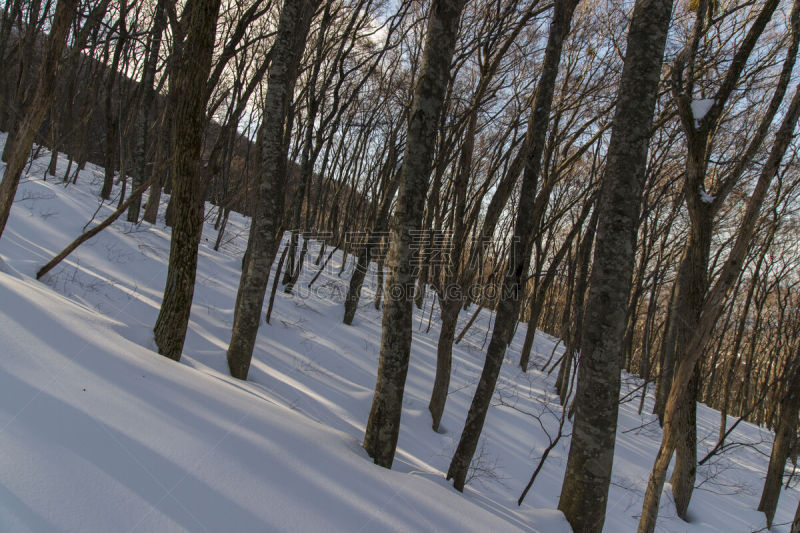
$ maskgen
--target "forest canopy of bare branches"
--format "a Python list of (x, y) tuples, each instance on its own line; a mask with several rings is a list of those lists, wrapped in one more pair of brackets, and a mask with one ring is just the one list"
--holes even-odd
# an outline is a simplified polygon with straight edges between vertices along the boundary
[[(795, 136), (800, 110), (797, 57), (800, 46), (800, 0), (6, 0), (0, 16), (0, 129), (9, 133), (0, 188), (0, 240), (25, 169), (44, 147), (54, 155), (43, 179), (72, 184), (88, 162), (106, 169), (98, 197), (117, 204), (113, 216), (141, 226), (161, 223), (162, 192), (171, 236), (166, 283), (153, 335), (160, 354), (180, 361), (190, 318), (204, 216), (214, 215), (218, 249), (232, 211), (251, 219), (225, 359), (232, 377), (247, 380), (257, 336), (263, 336), (277, 290), (293, 293), (304, 269), (322, 270), (337, 249), (354, 264), (341, 311), (345, 325), (363, 312), (362, 287), (375, 264), (378, 290), (370, 305), (381, 310), (380, 364), (362, 445), (377, 465), (393, 467), (410, 360), (413, 309), (438, 308), (440, 327), (429, 407), (432, 431), (439, 431), (450, 388), (454, 349), (482, 310), (495, 317), (468, 413), (445, 477), (463, 492), (509, 345), (518, 327), (526, 324), (524, 343), (514, 362), (528, 372), (537, 329), (562, 340), (564, 353), (550, 362), (564, 416), (574, 423), (559, 508), (576, 532), (602, 531), (611, 479), (622, 371), (641, 377), (641, 404), (650, 393), (663, 431), (641, 511), (639, 533), (654, 532), (664, 485), (669, 482), (677, 514), (687, 521), (698, 465), (696, 413), (698, 401), (721, 412), (717, 443), (710, 455), (726, 453), (732, 417), (764, 426), (775, 434), (759, 507), (771, 526), (789, 461), (797, 462), (800, 407), (800, 147)], [(38, 278), (108, 224), (81, 236), (39, 272)], [(69, 157), (65, 173), (57, 172), (58, 152)], [(800, 533), (800, 506), (791, 532)]]

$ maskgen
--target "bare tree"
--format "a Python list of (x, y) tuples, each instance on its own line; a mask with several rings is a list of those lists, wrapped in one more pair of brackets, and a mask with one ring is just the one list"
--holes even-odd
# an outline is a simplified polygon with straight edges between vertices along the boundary
[[(706, 347), (728, 296), (739, 276), (750, 246), (761, 208), (772, 181), (778, 173), (781, 162), (788, 148), (800, 114), (800, 87), (795, 93), (778, 130), (767, 160), (762, 168), (751, 197), (747, 202), (744, 214), (735, 233), (735, 239), (729, 255), (720, 269), (717, 279), (704, 301), (698, 321), (681, 360), (678, 364), (665, 408), (663, 437), (647, 486), (639, 528), (639, 533), (650, 533), (654, 530), (660, 497), (670, 460), (682, 437), (695, 428), (686, 428), (681, 411), (687, 403), (686, 390), (693, 375), (695, 367)], [(798, 12), (798, 2), (795, 2), (795, 17)], [(788, 70), (784, 68), (783, 75), (787, 75)]]
[(575, 418), (566, 471), (558, 505), (576, 532), (602, 532), (614, 455), (620, 382), (621, 353), (635, 254), (635, 242), (649, 142), (667, 33), (671, 17), (672, 0), (639, 0), (635, 4), (628, 35), (625, 58), (608, 152), (608, 158), (601, 188), (595, 248), (586, 306), (574, 406)]
[(507, 346), (511, 340), (519, 312), (520, 300), (530, 262), (533, 221), (532, 214), (541, 167), (547, 129), (564, 42), (569, 34), (571, 21), (579, 0), (560, 0), (555, 3), (542, 69), (532, 107), (525, 143), (527, 148), (520, 200), (510, 252), (491, 340), (487, 350), (486, 361), (471, 404), (459, 443), (448, 470), (447, 479), (453, 479), (455, 489), (463, 491), (469, 467), (477, 447)]
[(299, 67), (314, 12), (320, 0), (305, 0), (299, 3), (291, 0), (286, 0), (281, 10), (276, 39), (271, 52), (271, 63), (268, 76), (268, 87), (264, 102), (262, 124), (259, 132), (260, 142), (260, 181), (258, 187), (258, 199), (252, 218), (251, 235), (236, 300), (231, 341), (227, 353), (227, 360), (231, 375), (239, 379), (246, 379), (258, 330), (270, 270), (279, 246), (285, 184), (287, 173), (287, 118)]
[(376, 464), (388, 468), (392, 466), (398, 437), (403, 394), (408, 367), (411, 344), (412, 312), (415, 279), (412, 244), (421, 222), (436, 137), (453, 54), (464, 0), (433, 0), (431, 7), (424, 53), (418, 82), (415, 90), (408, 129), (408, 138), (401, 171), (398, 206), (390, 228), (391, 242), (386, 264), (388, 271), (377, 382), (363, 445)]
[(204, 215), (205, 187), (201, 180), (200, 162), (203, 134), (205, 130), (207, 97), (205, 90), (212, 62), (220, 0), (194, 0), (191, 5), (185, 42), (170, 82), (170, 92), (174, 93), (172, 144), (172, 201), (175, 211), (166, 284), (159, 314), (154, 327), (155, 341), (160, 354), (174, 360), (180, 360), (189, 320), (194, 290), (198, 251)]

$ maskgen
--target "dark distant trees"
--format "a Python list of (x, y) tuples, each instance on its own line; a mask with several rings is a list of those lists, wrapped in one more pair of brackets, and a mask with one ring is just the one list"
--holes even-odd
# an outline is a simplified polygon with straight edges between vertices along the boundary
[[(152, 170), (152, 163), (148, 165), (147, 154), (148, 140), (152, 137), (151, 130), (153, 122), (154, 103), (156, 95), (154, 87), (160, 53), (162, 49), (163, 34), (167, 26), (167, 12), (174, 11), (175, 0), (156, 0), (151, 27), (146, 39), (143, 68), (136, 109), (136, 119), (134, 132), (135, 138), (133, 160), (134, 175), (132, 188), (136, 188), (146, 180), (147, 170)], [(141, 208), (141, 202), (139, 198), (132, 200), (127, 217), (129, 222), (138, 222)], [(149, 222), (154, 223), (155, 219), (150, 218)]]
[[(14, 118), (13, 130), (9, 136), (3, 154), (3, 159), (6, 163), (2, 180), (0, 184), (0, 238), (7, 223), (21, 175), (28, 160), (35, 137), (53, 101), (55, 93), (53, 89), (58, 75), (59, 68), (69, 32), (77, 13), (77, 0), (59, 0), (56, 5), (49, 33), (44, 44), (44, 54), (33, 90), (23, 95)], [(4, 30), (10, 30), (10, 19), (4, 18)], [(108, 0), (100, 2), (96, 9), (105, 8)]]

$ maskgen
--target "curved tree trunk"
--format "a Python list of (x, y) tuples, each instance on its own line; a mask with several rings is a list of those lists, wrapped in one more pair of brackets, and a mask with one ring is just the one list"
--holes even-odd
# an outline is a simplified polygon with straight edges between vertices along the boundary
[[(686, 175), (685, 196), (691, 222), (689, 240), (682, 259), (673, 310), (684, 308), (689, 302), (696, 306), (682, 315), (672, 314), (673, 331), (671, 335), (676, 355), (676, 368), (664, 409), (662, 442), (647, 486), (639, 528), (639, 533), (651, 533), (655, 528), (661, 492), (672, 452), (676, 451), (676, 465), (672, 480), (676, 506), (679, 516), (685, 518), (693, 487), (696, 464), (696, 430), (694, 426), (697, 365), (707, 345), (730, 291), (740, 274), (751, 243), (756, 221), (771, 181), (777, 172), (800, 113), (800, 91), (796, 93), (776, 134), (774, 143), (747, 205), (731, 252), (722, 267), (712, 290), (707, 293), (708, 246), (705, 241), (711, 238), (714, 217), (732, 188), (764, 139), (769, 125), (783, 100), (800, 42), (797, 30), (800, 23), (800, 2), (795, 0), (792, 11), (792, 41), (784, 61), (780, 77), (766, 113), (739, 163), (712, 192), (710, 199), (704, 197), (705, 169), (710, 136), (758, 38), (777, 7), (777, 0), (764, 2), (742, 45), (737, 51), (711, 108), (702, 120), (696, 121), (690, 107), (694, 79), (683, 87), (682, 76), (686, 61), (679, 56), (673, 69), (673, 90), (689, 147)], [(695, 36), (701, 31), (705, 14), (701, 6), (696, 24)], [(703, 286), (702, 295), (695, 294)], [(700, 263), (706, 263), (702, 273)]]
[[(675, 290), (673, 295), (671, 327), (667, 334), (672, 337), (675, 365), (680, 364), (694, 328), (698, 321), (707, 289), (707, 275), (713, 229), (713, 214), (710, 209), (706, 208), (694, 217), (689, 238), (679, 267)], [(699, 380), (699, 369), (695, 369), (695, 375), (688, 385), (685, 394), (686, 400), (679, 411), (682, 430), (676, 444), (676, 457), (674, 470), (670, 481), (678, 515), (685, 520), (689, 502), (693, 491), (696, 474), (697, 457), (696, 424), (696, 402)]]

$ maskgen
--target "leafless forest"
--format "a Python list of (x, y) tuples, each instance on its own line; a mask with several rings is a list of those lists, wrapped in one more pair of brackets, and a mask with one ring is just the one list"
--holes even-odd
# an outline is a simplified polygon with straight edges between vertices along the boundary
[[(536, 328), (561, 339), (567, 351), (549, 365), (558, 376), (558, 394), (574, 424), (559, 507), (576, 532), (602, 531), (611, 476), (622, 370), (643, 378), (639, 396), (654, 392), (664, 436), (647, 485), (638, 532), (654, 532), (663, 485), (670, 481), (677, 513), (684, 518), (696, 483), (697, 457), (696, 405), (702, 402), (722, 412), (716, 454), (725, 453), (731, 416), (767, 427), (776, 433), (759, 507), (770, 525), (791, 464), (797, 462), (800, 392), (800, 148), (794, 135), (800, 112), (797, 59), (800, 42), (800, 0), (6, 0), (0, 20), (0, 129), (9, 132), (0, 191), (0, 239), (12, 209), (19, 180), (37, 146), (69, 155), (69, 169), (57, 174), (55, 160), (43, 178), (70, 184), (89, 161), (105, 168), (105, 184), (96, 194), (119, 207), (114, 215), (139, 224), (155, 224), (162, 192), (170, 195), (165, 221), (172, 231), (167, 280), (153, 335), (161, 355), (179, 361), (190, 316), (202, 223), (212, 204), (220, 246), (232, 210), (252, 217), (226, 357), (232, 377), (247, 380), (256, 336), (275, 291), (293, 292), (302, 269), (322, 268), (334, 250), (345, 250), (355, 265), (341, 317), (349, 325), (364, 304), (361, 292), (370, 263), (377, 263), (380, 289), (373, 305), (384, 313), (377, 381), (362, 445), (377, 465), (393, 467), (411, 345), (412, 308), (438, 307), (441, 317), (436, 372), (429, 403), (432, 431), (437, 431), (447, 404), (453, 346), (465, 335), (457, 320), (488, 308), (495, 316), (479, 381), (446, 478), (463, 491), (511, 336), (521, 322), (529, 326), (518, 365), (527, 371)], [(102, 227), (82, 236), (40, 271), (40, 276)], [(323, 243), (317, 255), (309, 257), (310, 240)], [(279, 261), (279, 279), (269, 280), (270, 269)], [(292, 232), (288, 247), (280, 248), (283, 232)], [(791, 532), (800, 533), (800, 507)], [(122, 181), (122, 195), (110, 193)]]

